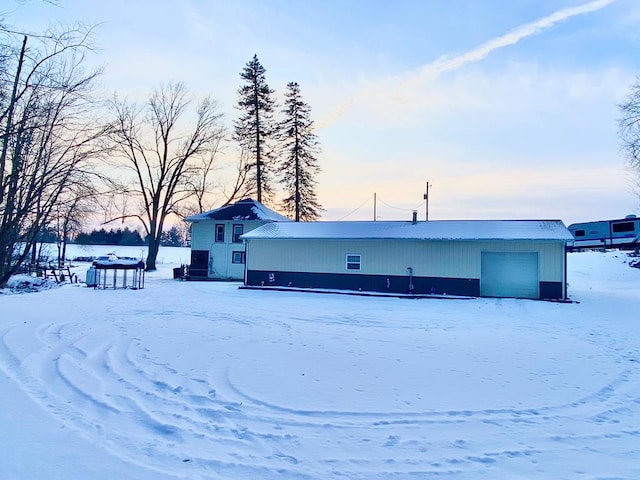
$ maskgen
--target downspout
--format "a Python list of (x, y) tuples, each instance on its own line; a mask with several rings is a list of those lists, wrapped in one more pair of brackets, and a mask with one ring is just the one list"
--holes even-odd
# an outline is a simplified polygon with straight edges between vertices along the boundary
[(565, 242), (564, 254), (564, 258), (563, 279), (563, 299), (565, 302), (568, 298), (567, 293), (567, 251), (566, 244)]
[(209, 252), (207, 264), (207, 278), (211, 278), (216, 276), (215, 275), (213, 260), (213, 255), (215, 250), (214, 245), (215, 247), (215, 243), (211, 243), (209, 248)]
[(249, 254), (248, 256), (249, 242), (245, 239), (243, 240), (245, 253), (244, 272), (244, 285), (247, 286), (248, 284), (248, 262)]

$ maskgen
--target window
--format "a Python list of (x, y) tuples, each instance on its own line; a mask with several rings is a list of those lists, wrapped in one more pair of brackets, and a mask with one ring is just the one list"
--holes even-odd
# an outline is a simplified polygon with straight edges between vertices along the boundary
[(628, 232), (632, 232), (636, 229), (635, 228), (634, 222), (622, 222), (618, 223), (613, 223), (612, 225), (612, 229), (614, 233)]
[(361, 268), (361, 255), (349, 254), (346, 257), (346, 269), (349, 270), (360, 270)]
[(225, 225), (223, 224), (216, 224), (215, 229), (215, 242), (218, 243), (222, 243), (226, 240), (224, 239), (225, 233)]
[(245, 252), (243, 251), (233, 251), (232, 258), (232, 263), (237, 264), (244, 264), (245, 262)]
[(585, 236), (585, 230), (575, 230), (574, 235), (577, 237)]
[(241, 239), (239, 238), (243, 233), (243, 225), (241, 224), (234, 224), (233, 227), (233, 243), (241, 243)]

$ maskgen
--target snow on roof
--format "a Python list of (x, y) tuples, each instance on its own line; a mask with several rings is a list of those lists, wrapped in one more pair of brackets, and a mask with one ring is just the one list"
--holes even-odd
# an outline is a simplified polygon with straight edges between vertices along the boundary
[(290, 219), (266, 207), (261, 203), (248, 197), (233, 204), (228, 205), (209, 211), (187, 217), (184, 220), (188, 222), (196, 222), (210, 220), (262, 220), (276, 222), (290, 222)]
[(309, 239), (411, 239), (438, 240), (547, 240), (568, 241), (574, 239), (561, 220), (447, 220), (445, 221), (401, 222), (342, 222), (294, 222), (266, 224), (243, 235), (242, 239), (270, 238)]
[(107, 259), (105, 260), (97, 260), (93, 262), (93, 266), (97, 269), (144, 269), (145, 265), (143, 261), (134, 259)]

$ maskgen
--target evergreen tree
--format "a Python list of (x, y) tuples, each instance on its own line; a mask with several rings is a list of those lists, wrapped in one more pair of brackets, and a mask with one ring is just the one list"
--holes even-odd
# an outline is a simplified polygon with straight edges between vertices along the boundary
[(239, 97), (237, 107), (241, 112), (240, 117), (235, 123), (234, 139), (238, 141), (243, 152), (249, 155), (250, 159), (247, 168), (255, 171), (255, 177), (249, 180), (252, 184), (252, 188), (256, 193), (258, 202), (262, 202), (263, 194), (268, 199), (273, 193), (270, 185), (273, 156), (271, 142), (276, 134), (276, 124), (273, 118), (273, 112), (277, 106), (273, 97), (274, 92), (267, 84), (265, 78), (265, 70), (259, 61), (256, 54), (253, 59), (247, 63), (240, 75), (245, 84), (238, 90)]
[(133, 246), (142, 245), (145, 243), (140, 234), (137, 230), (131, 230), (126, 226), (125, 229), (121, 231), (121, 235), (118, 244), (123, 245), (135, 245)]
[(170, 246), (179, 247), (183, 246), (183, 242), (184, 243), (180, 237), (180, 232), (176, 226), (172, 226), (169, 230), (164, 230), (161, 239), (161, 245), (166, 246)]
[(315, 177), (320, 171), (315, 154), (320, 153), (317, 137), (313, 132), (313, 123), (310, 117), (310, 107), (302, 101), (299, 84), (293, 82), (289, 82), (285, 96), (284, 120), (279, 124), (279, 134), (282, 150), (284, 154), (279, 167), (279, 171), (285, 192), (285, 197), (282, 202), (283, 211), (296, 221), (312, 221), (317, 219), (322, 208), (318, 202), (315, 191), (316, 182)]
[(77, 235), (75, 242), (78, 244), (95, 245), (113, 245), (134, 246), (143, 245), (144, 241), (137, 230), (131, 230), (127, 227), (124, 230), (120, 229), (107, 231), (103, 228), (99, 230), (94, 230), (89, 233), (83, 232)]

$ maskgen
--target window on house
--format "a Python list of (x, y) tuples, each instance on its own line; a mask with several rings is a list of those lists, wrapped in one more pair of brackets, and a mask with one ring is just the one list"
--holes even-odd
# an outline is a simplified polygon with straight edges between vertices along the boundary
[(346, 269), (349, 270), (360, 270), (361, 268), (361, 255), (349, 254), (346, 257)]
[(241, 243), (241, 241), (240, 237), (243, 233), (243, 225), (241, 224), (234, 224), (233, 227), (233, 243)]
[(215, 242), (218, 243), (222, 243), (226, 240), (224, 239), (225, 233), (225, 225), (223, 224), (216, 224), (215, 231)]
[(585, 236), (585, 230), (575, 230), (575, 233), (574, 233), (576, 237)]
[(244, 264), (245, 262), (245, 252), (243, 251), (233, 251), (232, 258), (232, 263), (237, 264)]

